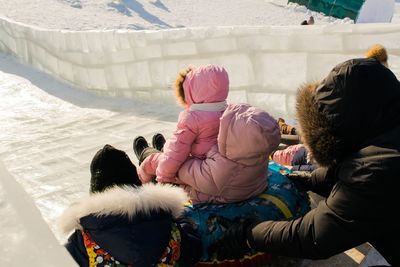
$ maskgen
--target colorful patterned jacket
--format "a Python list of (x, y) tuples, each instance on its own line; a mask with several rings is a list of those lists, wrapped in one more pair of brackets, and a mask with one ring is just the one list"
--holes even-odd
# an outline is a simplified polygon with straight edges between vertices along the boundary
[(189, 266), (197, 261), (201, 254), (201, 242), (192, 226), (179, 220), (178, 217), (182, 214), (187, 197), (182, 189), (168, 185), (156, 184), (147, 184), (137, 188), (127, 187), (114, 187), (107, 191), (92, 195), (70, 206), (63, 214), (60, 219), (60, 227), (65, 233), (75, 229), (65, 246), (77, 263), (81, 266), (93, 267), (112, 266), (127, 266), (138, 267), (161, 266)]

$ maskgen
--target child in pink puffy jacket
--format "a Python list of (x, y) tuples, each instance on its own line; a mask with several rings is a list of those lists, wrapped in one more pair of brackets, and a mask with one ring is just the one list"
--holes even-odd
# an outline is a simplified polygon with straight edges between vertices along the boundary
[[(157, 182), (181, 184), (188, 193), (193, 203), (211, 202), (216, 203), (225, 203), (241, 201), (257, 195), (264, 191), (267, 185), (267, 167), (269, 154), (276, 149), (280, 141), (279, 127), (276, 121), (266, 112), (246, 104), (231, 104), (227, 105), (226, 100), (228, 94), (229, 82), (227, 73), (223, 68), (213, 65), (208, 65), (203, 67), (189, 68), (179, 74), (176, 84), (176, 90), (178, 98), (185, 107), (179, 117), (178, 124), (172, 138), (166, 142), (163, 153), (151, 153), (145, 159), (138, 169), (139, 177), (144, 184), (151, 181), (156, 177)], [(148, 141), (144, 141), (145, 147)]]
[(193, 157), (203, 159), (212, 146), (216, 144), (219, 130), (219, 120), (227, 106), (226, 99), (228, 95), (229, 87), (229, 80), (227, 72), (224, 68), (214, 65), (209, 65), (196, 68), (190, 66), (180, 72), (175, 83), (175, 91), (178, 101), (185, 109), (180, 113), (176, 129), (173, 134), (172, 138), (168, 140), (164, 146), (163, 154), (159, 155), (153, 155), (145, 160), (141, 165), (138, 171), (141, 180), (145, 183), (151, 181), (156, 174), (158, 182), (174, 182), (177, 173), (181, 165), (189, 158)]

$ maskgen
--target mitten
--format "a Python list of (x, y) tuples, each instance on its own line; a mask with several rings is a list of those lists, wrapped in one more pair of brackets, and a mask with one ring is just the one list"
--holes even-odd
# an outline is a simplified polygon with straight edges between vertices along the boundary
[(191, 266), (200, 260), (202, 253), (202, 243), (200, 235), (199, 235), (197, 227), (194, 222), (190, 221), (190, 219), (186, 218), (179, 218), (177, 222), (181, 235), (181, 254), (179, 260), (180, 266)]
[(218, 260), (225, 260), (240, 259), (251, 250), (247, 242), (247, 235), (253, 226), (257, 224), (261, 221), (258, 217), (252, 217), (244, 219), (236, 219), (231, 221), (223, 217), (217, 217), (217, 222), (221, 225), (226, 229), (222, 238), (209, 247), (209, 255), (216, 255)]
[(286, 175), (287, 177), (295, 183), (298, 188), (304, 191), (306, 191), (310, 190), (311, 186), (311, 182), (312, 172), (304, 171), (294, 171)]

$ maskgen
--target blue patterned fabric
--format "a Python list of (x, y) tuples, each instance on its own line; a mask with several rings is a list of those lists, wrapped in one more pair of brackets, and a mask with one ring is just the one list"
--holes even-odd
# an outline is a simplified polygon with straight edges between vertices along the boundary
[(203, 244), (203, 252), (202, 261), (210, 261), (207, 251), (210, 246), (217, 240), (221, 238), (226, 228), (217, 221), (217, 217), (224, 218), (228, 225), (230, 221), (243, 220), (248, 217), (259, 217), (265, 220), (279, 220), (298, 217), (304, 214), (310, 210), (310, 203), (307, 193), (299, 190), (284, 174), (290, 172), (288, 169), (270, 160), (268, 168), (268, 187), (264, 193), (257, 197), (242, 202), (225, 204), (206, 204), (188, 205), (185, 212), (185, 217), (191, 221), (197, 226), (197, 230), (200, 234)]

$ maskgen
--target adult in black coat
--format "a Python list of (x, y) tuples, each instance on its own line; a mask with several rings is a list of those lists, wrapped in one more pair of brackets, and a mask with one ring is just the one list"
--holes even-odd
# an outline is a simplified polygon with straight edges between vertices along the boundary
[(250, 247), (260, 251), (267, 251), (279, 255), (313, 259), (324, 259), (369, 241), (385, 258), (392, 266), (400, 266), (400, 237), (399, 224), (396, 218), (399, 210), (400, 166), (400, 84), (392, 72), (374, 59), (353, 59), (337, 65), (322, 82), (306, 85), (299, 89), (297, 97), (297, 115), (301, 135), (305, 144), (320, 167), (309, 176), (295, 175), (291, 178), (298, 180), (305, 188), (326, 197), (325, 201), (321, 201), (317, 207), (302, 217), (287, 221), (271, 221), (261, 222), (249, 221), (231, 226), (226, 236), (221, 240), (216, 248), (224, 246), (235, 254), (245, 251)]

